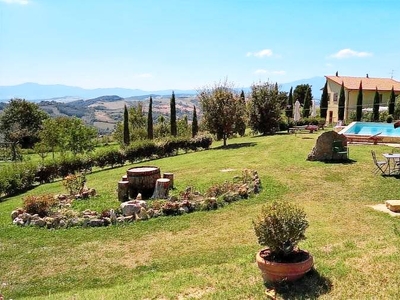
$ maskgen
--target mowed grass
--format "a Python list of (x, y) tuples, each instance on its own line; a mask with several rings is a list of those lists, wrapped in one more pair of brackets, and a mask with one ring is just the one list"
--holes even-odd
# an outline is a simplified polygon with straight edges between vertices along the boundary
[[(0, 203), (0, 291), (8, 299), (265, 299), (265, 287), (255, 261), (255, 253), (259, 248), (251, 223), (265, 202), (277, 198), (296, 202), (306, 210), (310, 226), (307, 231), (307, 239), (299, 245), (313, 254), (316, 269), (299, 282), (278, 286), (278, 298), (365, 299), (396, 299), (400, 297), (400, 272), (398, 271), (400, 236), (396, 234), (399, 220), (384, 213), (373, 210), (368, 205), (383, 203), (386, 199), (400, 199), (399, 179), (381, 177), (372, 173), (373, 167), (370, 150), (375, 149), (379, 155), (392, 149), (388, 146), (350, 145), (350, 156), (354, 163), (339, 164), (305, 161), (319, 134), (300, 134), (230, 139), (226, 149), (216, 142), (211, 150), (140, 163), (160, 167), (162, 172), (174, 172), (175, 194), (190, 185), (201, 191), (214, 184), (230, 180), (244, 168), (257, 169), (262, 181), (263, 191), (256, 197), (240, 201), (215, 211), (194, 213), (176, 217), (164, 217), (130, 224), (100, 228), (74, 228), (63, 230), (52, 230), (17, 227), (11, 224), (10, 211), (22, 205), (22, 197), (28, 194), (59, 193), (64, 191), (60, 181), (40, 186), (22, 195), (7, 199)], [(97, 172), (88, 175), (88, 186), (96, 188), (100, 196), (83, 205), (77, 203), (76, 208), (88, 207), (99, 210), (118, 206), (116, 183), (131, 165)]]

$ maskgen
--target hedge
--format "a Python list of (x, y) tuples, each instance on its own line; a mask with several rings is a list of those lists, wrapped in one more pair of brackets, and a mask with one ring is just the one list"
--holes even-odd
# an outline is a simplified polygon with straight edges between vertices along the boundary
[(6, 165), (0, 169), (0, 195), (7, 196), (13, 195), (27, 190), (37, 183), (40, 184), (50, 182), (57, 178), (62, 178), (70, 174), (91, 170), (95, 166), (102, 168), (109, 167), (111, 168), (124, 165), (126, 161), (132, 163), (148, 159), (165, 157), (177, 154), (179, 150), (188, 151), (197, 151), (202, 149), (208, 150), (212, 143), (212, 138), (209, 136), (200, 136), (192, 139), (176, 138), (156, 142), (147, 140), (136, 142), (123, 151), (121, 150), (101, 150), (92, 155), (71, 157), (65, 157), (54, 161), (37, 164), (22, 162), (17, 162)]

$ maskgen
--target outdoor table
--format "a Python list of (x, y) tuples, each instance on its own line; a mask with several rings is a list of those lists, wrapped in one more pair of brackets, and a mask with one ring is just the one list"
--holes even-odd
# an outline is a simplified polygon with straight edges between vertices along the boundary
[(387, 175), (399, 175), (400, 173), (400, 153), (385, 153), (382, 155), (386, 158), (387, 162)]

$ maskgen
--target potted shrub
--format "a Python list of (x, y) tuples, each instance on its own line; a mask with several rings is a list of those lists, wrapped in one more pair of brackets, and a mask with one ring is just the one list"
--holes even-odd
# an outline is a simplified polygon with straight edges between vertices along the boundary
[(301, 250), (297, 246), (300, 241), (305, 239), (305, 231), (308, 226), (308, 222), (304, 210), (296, 205), (286, 201), (273, 201), (263, 207), (260, 214), (256, 220), (253, 220), (254, 229), (260, 245), (266, 247), (257, 253), (256, 258), (257, 263), (262, 273), (264, 281), (275, 282), (284, 280), (291, 281), (299, 279), (313, 267), (313, 258), (307, 251)]

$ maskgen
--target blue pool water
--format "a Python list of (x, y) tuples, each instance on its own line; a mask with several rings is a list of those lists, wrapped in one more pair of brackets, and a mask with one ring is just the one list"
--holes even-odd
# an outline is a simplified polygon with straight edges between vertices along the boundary
[(375, 135), (379, 133), (379, 136), (400, 137), (400, 127), (396, 129), (394, 128), (393, 123), (385, 123), (365, 122), (353, 122), (348, 126), (338, 133), (346, 135), (347, 134), (370, 135)]

